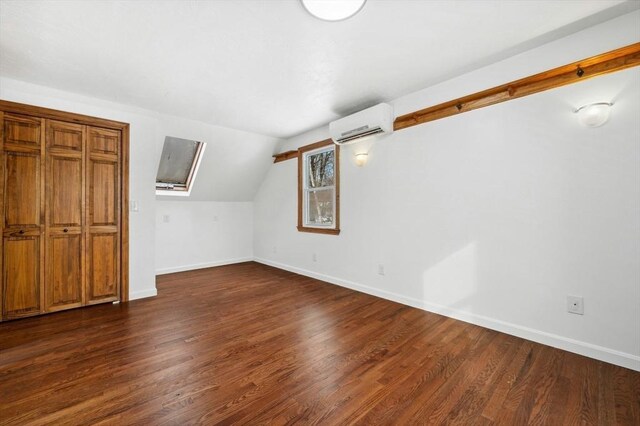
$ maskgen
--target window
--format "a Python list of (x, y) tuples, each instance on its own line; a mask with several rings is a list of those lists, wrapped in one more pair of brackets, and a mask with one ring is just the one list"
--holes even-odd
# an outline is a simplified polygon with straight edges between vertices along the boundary
[(311, 232), (337, 235), (340, 231), (339, 226), (339, 147), (329, 140), (302, 147), (298, 150), (298, 230), (304, 232)]
[(176, 195), (189, 196), (206, 144), (196, 141), (183, 139), (167, 136), (165, 139), (161, 158), (156, 179), (156, 195)]

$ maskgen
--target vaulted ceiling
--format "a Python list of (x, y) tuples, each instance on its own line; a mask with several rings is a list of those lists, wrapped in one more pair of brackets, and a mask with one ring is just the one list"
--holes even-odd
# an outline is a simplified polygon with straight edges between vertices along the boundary
[(398, 97), (487, 64), (628, 11), (633, 4), (617, 0), (510, 1), (444, 0), (368, 0), (360, 14), (344, 22), (324, 22), (309, 16), (298, 0), (192, 1), (29, 1), (0, 1), (0, 75), (228, 127), (284, 138), (290, 137), (367, 106)]

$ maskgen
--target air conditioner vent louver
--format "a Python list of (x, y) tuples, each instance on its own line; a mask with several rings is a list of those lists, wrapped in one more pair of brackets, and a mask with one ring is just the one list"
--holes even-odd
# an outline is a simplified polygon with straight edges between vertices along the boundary
[(330, 123), (330, 131), (331, 137), (336, 144), (343, 144), (355, 142), (369, 136), (384, 133), (391, 133), (393, 130), (393, 110), (391, 106), (387, 104), (380, 104)]
[(382, 128), (378, 127), (377, 127), (364, 132), (358, 133), (351, 136), (343, 137), (342, 138), (337, 141), (342, 144), (369, 136), (385, 132)]
[(370, 126), (367, 125), (354, 129), (341, 133), (342, 138), (351, 136), (355, 134), (358, 134), (365, 131), (369, 129), (369, 127)]

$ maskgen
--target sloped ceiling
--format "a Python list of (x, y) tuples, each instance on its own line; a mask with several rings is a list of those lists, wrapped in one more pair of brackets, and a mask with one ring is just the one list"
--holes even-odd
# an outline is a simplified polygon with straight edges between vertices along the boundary
[(330, 23), (311, 18), (297, 0), (189, 1), (1, 1), (0, 6), (0, 74), (4, 76), (222, 126), (285, 139), (377, 102), (390, 100), (530, 48), (567, 33), (637, 8), (638, 3), (615, 0), (512, 1), (442, 0), (369, 0), (360, 14), (347, 21)]
[(272, 155), (281, 140), (266, 136), (174, 117), (162, 116), (159, 120), (155, 165), (159, 163), (165, 136), (172, 136), (205, 142), (207, 144), (198, 173), (189, 197), (159, 196), (156, 199), (170, 201), (252, 201), (273, 161)]

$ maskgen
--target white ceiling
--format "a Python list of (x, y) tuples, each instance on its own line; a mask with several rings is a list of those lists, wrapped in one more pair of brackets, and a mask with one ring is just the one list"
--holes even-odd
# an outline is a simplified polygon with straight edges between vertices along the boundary
[(631, 5), (620, 0), (507, 1), (449, 0), (369, 0), (360, 13), (348, 21), (324, 22), (309, 16), (297, 0), (139, 1), (29, 1), (0, 1), (0, 75), (215, 124), (277, 137), (289, 137), (378, 102), (390, 100), (535, 46), (627, 11)]

